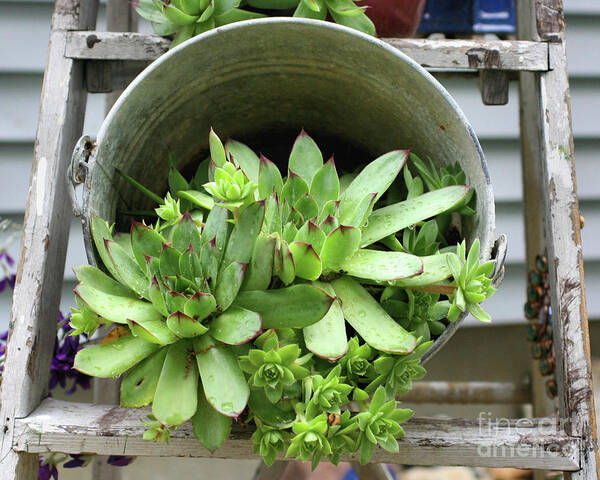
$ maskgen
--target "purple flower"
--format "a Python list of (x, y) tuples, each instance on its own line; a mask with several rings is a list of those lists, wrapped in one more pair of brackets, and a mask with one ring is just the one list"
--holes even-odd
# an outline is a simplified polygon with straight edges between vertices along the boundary
[(84, 466), (87, 464), (89, 460), (87, 456), (81, 455), (71, 454), (71, 460), (68, 461), (63, 464), (63, 467), (67, 469), (74, 468), (76, 468)]
[(80, 336), (70, 336), (66, 334), (72, 329), (67, 318), (66, 322), (60, 313), (59, 320), (60, 323), (64, 322), (61, 328), (63, 334), (62, 339), (56, 338), (55, 342), (50, 374), (49, 389), (52, 390), (59, 384), (63, 389), (66, 388), (67, 381), (72, 379), (73, 383), (70, 389), (65, 392), (67, 395), (73, 394), (78, 386), (86, 390), (91, 387), (91, 377), (73, 369), (74, 360), (77, 353), (82, 347), (80, 344)]
[(112, 455), (108, 457), (107, 462), (110, 465), (119, 467), (123, 467), (128, 465), (136, 458), (134, 457), (126, 456)]
[(44, 463), (44, 459), (40, 456), (39, 461), (40, 465), (39, 469), (38, 480), (50, 480), (52, 477), (54, 480), (58, 480), (58, 472), (55, 464), (49, 463)]
[(2, 252), (1, 254), (0, 252), (0, 260), (4, 260), (9, 267), (13, 267), (15, 263), (14, 259), (7, 253), (6, 252)]

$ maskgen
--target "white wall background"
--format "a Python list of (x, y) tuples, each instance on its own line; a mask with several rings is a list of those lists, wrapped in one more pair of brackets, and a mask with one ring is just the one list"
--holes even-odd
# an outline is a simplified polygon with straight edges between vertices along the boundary
[[(48, 0), (0, 0), (0, 133), (0, 216), (22, 222), (28, 188), (43, 72), (46, 58), (52, 2)], [(600, 3), (595, 0), (565, 0), (573, 118), (578, 185), (582, 212), (586, 220), (583, 237), (588, 308), (591, 319), (600, 319), (600, 296), (594, 294), (600, 290), (600, 192), (597, 186), (600, 180), (600, 55)], [(462, 108), (478, 134), (488, 161), (496, 196), (497, 232), (508, 234), (509, 246), (506, 277), (501, 290), (484, 305), (491, 313), (496, 324), (523, 323), (522, 307), (525, 295), (524, 234), (522, 211), (521, 174), (519, 155), (518, 87), (512, 83), (509, 105), (500, 107), (487, 107), (482, 105), (475, 80), (452, 78), (443, 82)], [(64, 311), (71, 305), (74, 282), (73, 267), (86, 262), (80, 228), (75, 218), (72, 223), (62, 300)], [(84, 133), (95, 136), (103, 117), (104, 95), (90, 95)], [(6, 292), (0, 295), (0, 330), (7, 327), (10, 308), (10, 297)], [(18, 241), (8, 249), (16, 258), (18, 254)], [(101, 8), (99, 29), (103, 27), (103, 8)]]

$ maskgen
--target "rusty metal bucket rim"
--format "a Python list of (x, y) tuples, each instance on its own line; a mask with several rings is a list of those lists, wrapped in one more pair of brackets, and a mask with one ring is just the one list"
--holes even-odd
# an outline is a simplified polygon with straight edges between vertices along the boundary
[[(190, 45), (208, 38), (241, 29), (262, 28), (266, 25), (304, 25), (337, 31), (344, 35), (350, 35), (361, 39), (399, 58), (416, 71), (443, 97), (454, 110), (457, 116), (457, 120), (464, 126), (474, 145), (485, 180), (486, 198), (492, 202), (494, 198), (489, 174), (482, 149), (473, 129), (462, 110), (442, 85), (424, 68), (411, 58), (396, 48), (377, 38), (350, 28), (330, 22), (310, 19), (287, 17), (271, 17), (273, 18), (256, 19), (233, 23), (203, 33), (184, 42), (161, 56), (140, 73), (129, 85), (113, 106), (103, 123), (97, 136), (97, 141), (99, 145), (106, 131), (123, 103), (127, 101), (129, 92), (133, 90), (165, 62), (171, 58), (178, 55)], [(423, 357), (422, 363), (426, 362), (434, 356), (454, 334), (467, 315), (465, 311), (456, 322), (450, 324), (442, 334), (437, 338), (432, 346)], [(488, 216), (490, 233), (488, 243), (482, 246), (480, 257), (482, 261), (488, 261), (490, 257), (495, 236), (495, 209), (491, 207)], [(89, 189), (85, 187), (84, 192), (82, 221), (84, 225), (84, 235), (90, 238), (88, 201), (90, 193)], [(85, 184), (92, 185), (89, 176)], [(97, 150), (92, 153), (92, 159), (95, 158)], [(503, 264), (504, 258), (496, 259)]]

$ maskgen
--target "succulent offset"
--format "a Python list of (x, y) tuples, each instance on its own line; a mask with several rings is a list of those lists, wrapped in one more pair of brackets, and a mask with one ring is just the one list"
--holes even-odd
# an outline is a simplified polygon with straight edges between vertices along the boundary
[[(252, 438), (255, 449), (270, 465), (280, 453), (312, 462), (314, 468), (324, 456), (336, 464), (342, 454), (360, 450), (360, 461), (368, 462), (377, 446), (396, 452), (402, 424), (413, 412), (396, 408), (396, 396), (406, 393), (426, 372), (419, 362), (435, 337), (467, 310), (483, 321), (490, 319), (478, 304), (494, 292), (489, 280), (494, 264), (479, 264), (479, 242), (475, 240), (467, 256), (465, 244), (450, 246), (445, 238), (454, 215), (472, 215), (472, 193), (461, 170), (454, 166), (439, 173), (413, 156), (414, 177), (405, 165), (410, 154), (402, 149), (380, 156), (361, 170), (338, 176), (333, 158), (325, 162), (317, 144), (302, 131), (292, 148), (284, 178), (276, 164), (232, 139), (224, 145), (212, 130), (209, 137), (210, 155), (189, 182), (170, 164), (169, 192), (156, 209), (157, 221), (151, 225), (133, 221), (129, 234), (118, 233), (98, 216), (91, 221), (93, 240), (104, 270), (87, 265), (76, 269), (78, 306), (71, 321), (77, 332), (93, 333), (100, 325), (118, 324), (120, 332), (101, 344), (79, 351), (74, 364), (79, 371), (98, 377), (122, 376), (121, 405), (132, 408), (153, 405), (144, 439), (168, 442), (169, 432), (190, 419), (197, 439), (213, 452), (227, 439), (234, 419), (246, 412), (257, 428)], [(123, 177), (154, 200), (160, 198), (123, 173)], [(355, 416), (349, 410), (352, 399), (363, 411)]]
[(279, 11), (283, 14), (293, 9), (293, 17), (327, 20), (328, 14), (335, 22), (371, 35), (375, 35), (375, 26), (365, 13), (365, 7), (358, 7), (353, 0), (174, 0), (170, 1), (156, 0), (140, 0), (135, 3), (138, 14), (152, 23), (155, 33), (164, 36), (175, 35), (171, 44), (171, 48), (194, 36), (230, 23), (276, 15)]

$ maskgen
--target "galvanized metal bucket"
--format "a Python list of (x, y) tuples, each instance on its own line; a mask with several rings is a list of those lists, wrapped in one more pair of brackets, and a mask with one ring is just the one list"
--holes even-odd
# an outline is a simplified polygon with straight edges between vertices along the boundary
[[(75, 175), (86, 151), (90, 153), (81, 212), (88, 258), (95, 263), (89, 228), (90, 214), (98, 215), (110, 222), (119, 221), (118, 210), (151, 207), (146, 198), (122, 179), (116, 172), (117, 167), (159, 194), (167, 190), (168, 152), (174, 153), (180, 168), (198, 161), (208, 149), (208, 132), (212, 126), (222, 138), (234, 138), (276, 155), (281, 144), (289, 148), (279, 158), (285, 161), (294, 135), (303, 128), (324, 147), (325, 153), (336, 152), (336, 164), (340, 170), (350, 169), (392, 149), (410, 149), (423, 158), (430, 158), (439, 165), (460, 162), (477, 194), (477, 216), (463, 228), (469, 242), (478, 236), (482, 246), (482, 259), (489, 259), (494, 242), (495, 219), (493, 194), (483, 154), (473, 131), (457, 104), (433, 77), (410, 58), (379, 40), (339, 25), (305, 19), (272, 18), (231, 24), (189, 40), (155, 61), (136, 78), (118, 100), (101, 127), (95, 148), (82, 148), (74, 155)], [(426, 358), (431, 358), (456, 331), (462, 318), (449, 327), (429, 351)]]

